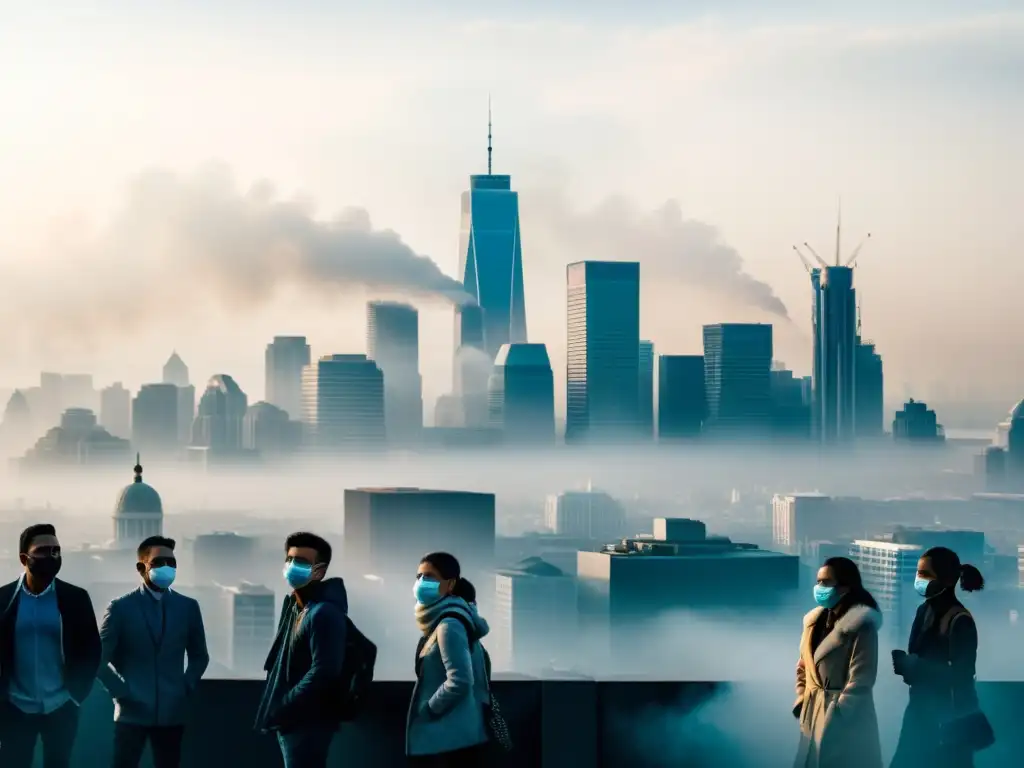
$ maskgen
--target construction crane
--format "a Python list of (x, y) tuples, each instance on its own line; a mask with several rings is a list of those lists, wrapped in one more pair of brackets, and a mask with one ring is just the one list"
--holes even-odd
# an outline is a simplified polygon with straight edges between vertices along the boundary
[(848, 259), (844, 266), (853, 267), (861, 250), (867, 242), (872, 237), (871, 233), (868, 233), (858, 246), (854, 250)]
[(804, 267), (808, 274), (813, 274), (814, 268), (810, 261), (800, 250), (796, 245), (792, 246), (794, 252), (798, 255)]
[[(835, 246), (835, 266), (853, 267), (863, 247), (871, 237), (870, 232), (853, 251), (847, 259), (845, 263), (841, 263), (841, 227), (842, 223), (841, 212), (841, 201), (840, 203), (837, 215), (837, 222)], [(829, 265), (824, 261), (809, 243), (805, 242), (803, 244), (814, 257), (823, 269), (828, 269)]]

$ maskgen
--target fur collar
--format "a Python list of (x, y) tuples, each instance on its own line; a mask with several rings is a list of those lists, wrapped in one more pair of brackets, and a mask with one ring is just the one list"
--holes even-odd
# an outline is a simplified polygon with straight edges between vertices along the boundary
[[(856, 605), (847, 610), (844, 614), (836, 623), (832, 630), (821, 642), (814, 654), (814, 660), (817, 661), (844, 643), (845, 638), (858, 632), (867, 627), (872, 627), (876, 631), (882, 626), (883, 618), (880, 612), (865, 605)], [(816, 607), (804, 617), (804, 624), (809, 630), (824, 610), (820, 607)]]

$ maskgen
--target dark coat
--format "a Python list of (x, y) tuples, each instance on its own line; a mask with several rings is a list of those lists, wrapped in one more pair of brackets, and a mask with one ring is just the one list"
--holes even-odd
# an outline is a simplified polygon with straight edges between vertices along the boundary
[[(912, 671), (903, 678), (910, 687), (908, 704), (904, 716), (898, 744), (891, 768), (973, 768), (973, 753), (953, 750), (941, 744), (940, 728), (955, 717), (976, 711), (975, 669), (978, 645), (978, 634), (974, 619), (950, 592), (924, 602), (918, 610), (912, 627), (908, 648), (912, 661)], [(951, 622), (942, 620), (954, 609), (963, 613)]]
[[(64, 681), (68, 692), (75, 701), (80, 703), (92, 692), (101, 656), (101, 645), (96, 619), (88, 591), (56, 578), (54, 584), (62, 625), (62, 643), (64, 658)], [(0, 698), (6, 699), (10, 689), (10, 677), (15, 657), (15, 630), (19, 607), (19, 591), (22, 583), (20, 579), (0, 587), (0, 670)]]
[[(340, 685), (344, 659), (347, 629), (347, 593), (342, 579), (332, 577), (310, 587), (303, 606), (299, 606), (293, 594), (288, 595), (283, 602), (277, 634), (264, 666), (268, 677), (256, 724), (259, 729), (288, 731), (302, 725), (337, 724), (342, 694)], [(284, 669), (279, 668), (279, 661), (283, 662)]]

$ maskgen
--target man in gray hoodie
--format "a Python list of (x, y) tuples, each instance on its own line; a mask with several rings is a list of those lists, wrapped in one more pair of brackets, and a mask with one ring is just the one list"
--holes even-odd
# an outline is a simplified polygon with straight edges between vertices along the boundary
[(347, 595), (342, 578), (324, 578), (332, 556), (331, 545), (319, 535), (298, 531), (286, 539), (284, 577), (293, 591), (284, 599), (277, 634), (265, 664), (268, 676), (256, 719), (256, 729), (276, 733), (285, 768), (326, 768), (330, 745), (340, 720), (341, 682), (347, 631)]

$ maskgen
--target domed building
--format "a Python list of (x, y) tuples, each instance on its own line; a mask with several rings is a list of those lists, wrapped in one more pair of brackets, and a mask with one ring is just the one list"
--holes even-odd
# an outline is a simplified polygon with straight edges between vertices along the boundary
[(114, 541), (117, 548), (134, 548), (147, 537), (162, 535), (163, 513), (161, 497), (153, 487), (143, 482), (142, 476), (143, 470), (137, 454), (134, 481), (121, 491), (117, 499), (114, 512)]

